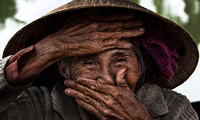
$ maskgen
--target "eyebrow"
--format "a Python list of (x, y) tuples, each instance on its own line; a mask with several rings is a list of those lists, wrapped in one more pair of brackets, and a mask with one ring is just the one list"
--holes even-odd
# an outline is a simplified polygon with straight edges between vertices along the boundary
[(97, 56), (97, 54), (90, 54), (92, 55), (80, 56), (80, 59), (79, 60), (85, 59), (92, 58)]
[(112, 54), (111, 57), (118, 56), (125, 56), (129, 54), (121, 52), (120, 52), (116, 52)]
[[(120, 56), (129, 56), (131, 54), (129, 53), (120, 52), (116, 52), (112, 54), (111, 57)], [(80, 56), (81, 57), (77, 60), (80, 61), (78, 60), (82, 61), (84, 59), (88, 59), (92, 58), (97, 57), (97, 54), (90, 54), (92, 55)]]

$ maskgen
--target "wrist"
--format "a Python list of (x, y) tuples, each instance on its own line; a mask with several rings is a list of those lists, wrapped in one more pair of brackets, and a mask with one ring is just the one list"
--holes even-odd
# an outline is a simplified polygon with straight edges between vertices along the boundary
[(44, 55), (45, 53), (45, 55), (50, 57), (48, 58), (51, 60), (58, 60), (64, 58), (66, 54), (66, 49), (64, 45), (59, 43), (58, 40), (59, 39), (61, 38), (58, 38), (62, 36), (55, 35), (55, 33), (54, 33), (52, 34), (51, 34), (44, 38), (40, 41), (34, 45), (36, 51), (42, 51)]
[(20, 79), (23, 80), (24, 80), (35, 75), (40, 73), (45, 69), (54, 63), (61, 59), (65, 57), (63, 52), (59, 52), (62, 50), (53, 42), (53, 40), (52, 36), (47, 36), (40, 41), (34, 45), (33, 53), (32, 54), (28, 60), (25, 65), (22, 69), (19, 74)]

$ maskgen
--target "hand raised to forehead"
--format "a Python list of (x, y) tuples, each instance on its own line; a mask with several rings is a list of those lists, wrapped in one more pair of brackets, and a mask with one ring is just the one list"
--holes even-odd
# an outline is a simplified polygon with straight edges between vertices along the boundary
[(143, 23), (141, 20), (135, 20), (135, 15), (132, 13), (125, 13), (123, 14), (115, 14), (99, 15), (95, 14), (83, 15), (79, 15), (71, 17), (60, 30), (52, 35), (50, 36), (54, 39), (51, 39), (53, 42), (60, 50), (65, 56), (76, 56), (92, 54), (100, 52), (108, 49), (115, 48), (127, 48), (132, 46), (130, 44), (126, 42), (121, 40), (121, 39), (126, 38), (130, 38), (140, 36), (144, 33), (144, 29), (142, 28), (141, 27)]
[(65, 57), (72, 56), (80, 56), (98, 53), (109, 49), (116, 48), (130, 48), (131, 44), (120, 39), (135, 37), (139, 36), (144, 34), (144, 29), (141, 28), (142, 24), (142, 21), (134, 20), (135, 16), (133, 13), (115, 14), (98, 15), (97, 12), (89, 11), (88, 13), (77, 15), (70, 18), (60, 30), (47, 36), (35, 44), (34, 45), (34, 52), (20, 73), (20, 78), (25, 79), (29, 77), (37, 74), (41, 72), (48, 67), (59, 60)]
[(76, 101), (90, 113), (96, 116), (97, 118), (102, 120), (107, 119), (126, 119), (131, 120), (135, 119), (146, 120), (152, 120), (151, 116), (150, 116), (145, 107), (137, 98), (134, 94), (129, 88), (127, 83), (125, 79), (124, 79), (126, 68), (122, 68), (118, 73), (116, 79), (117, 86), (110, 85), (102, 83), (100, 83), (94, 80), (83, 78), (79, 78), (75, 81), (71, 80), (66, 80), (64, 84), (68, 87), (65, 91), (66, 94), (71, 97), (75, 98)]

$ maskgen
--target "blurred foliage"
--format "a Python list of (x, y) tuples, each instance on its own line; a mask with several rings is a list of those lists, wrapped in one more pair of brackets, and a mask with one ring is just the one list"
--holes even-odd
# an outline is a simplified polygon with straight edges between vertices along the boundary
[(199, 44), (200, 42), (200, 31), (199, 33), (200, 29), (200, 0), (182, 0), (184, 1), (186, 5), (185, 10), (186, 13), (189, 17), (189, 19), (187, 23), (182, 25), (183, 27), (184, 28), (189, 32), (194, 39), (197, 44)]
[[(185, 8), (184, 10), (186, 14), (187, 14), (189, 18), (187, 22), (185, 23), (182, 22), (180, 17), (178, 16), (174, 16), (171, 14), (165, 14), (168, 12), (165, 12), (170, 10), (164, 9), (165, 4), (164, 3), (165, 0), (152, 0), (154, 5), (156, 9), (156, 13), (163, 15), (168, 18), (175, 22), (184, 28), (193, 38), (198, 45), (200, 42), (200, 11), (200, 0), (183, 0), (183, 1), (185, 4)], [(140, 0), (129, 0), (131, 1), (140, 4)]]
[(17, 12), (16, 1), (17, 0), (0, 0), (0, 29), (4, 28), (5, 26), (6, 19), (9, 18), (13, 19), (15, 22), (22, 23), (26, 23), (23, 21), (19, 20), (14, 17)]
[(10, 17), (13, 17), (16, 13), (17, 11), (16, 4), (15, 0), (0, 0), (0, 23), (1, 27), (4, 27), (6, 19)]

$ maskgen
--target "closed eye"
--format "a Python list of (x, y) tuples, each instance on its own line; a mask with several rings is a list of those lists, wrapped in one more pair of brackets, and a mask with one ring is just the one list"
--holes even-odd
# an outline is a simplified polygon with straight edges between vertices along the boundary
[(113, 68), (114, 66), (117, 67), (122, 67), (129, 61), (127, 59), (123, 57), (118, 57), (120, 58), (115, 59), (113, 66), (114, 64)]
[(84, 65), (95, 65), (95, 63), (93, 62), (88, 61), (84, 62)]
[(88, 69), (95, 70), (93, 69), (98, 69), (99, 65), (97, 61), (93, 60), (87, 60), (85, 61), (84, 62), (84, 67), (86, 67)]
[(125, 59), (117, 59), (116, 63), (117, 62), (119, 62), (128, 61)]

